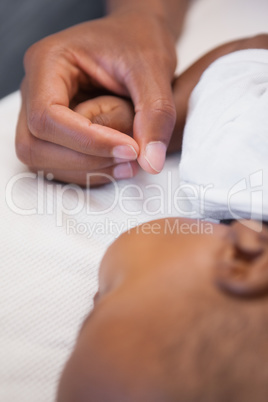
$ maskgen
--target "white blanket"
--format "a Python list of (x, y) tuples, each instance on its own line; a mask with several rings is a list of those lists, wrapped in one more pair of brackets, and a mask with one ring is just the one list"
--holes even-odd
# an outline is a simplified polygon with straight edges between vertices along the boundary
[(191, 95), (187, 122), (184, 132), (183, 147), (180, 166), (180, 173), (181, 185), (191, 200), (193, 211), (206, 218), (223, 219), (240, 218), (268, 220), (268, 214), (268, 115), (267, 111), (268, 103), (268, 50), (249, 49), (232, 53), (217, 60), (206, 70)]
[[(168, 158), (164, 172), (156, 177), (141, 172), (132, 182), (123, 181), (120, 185), (121, 190), (128, 184), (134, 184), (140, 187), (125, 189), (135, 196), (139, 196), (139, 188), (143, 192), (142, 199), (123, 201), (124, 212), (118, 205), (108, 213), (103, 212), (98, 215), (88, 214), (86, 208), (85, 193), (78, 199), (74, 190), (62, 194), (55, 183), (39, 181), (27, 177), (14, 183), (12, 198), (16, 205), (8, 205), (5, 198), (7, 185), (14, 176), (28, 171), (16, 158), (14, 150), (15, 125), (19, 108), (19, 97), (18, 92), (0, 101), (0, 184), (1, 188), (0, 197), (1, 224), (0, 243), (0, 402), (50, 402), (54, 400), (57, 381), (63, 366), (73, 347), (76, 335), (82, 321), (92, 306), (92, 298), (97, 288), (98, 265), (103, 254), (120, 230), (124, 230), (133, 224), (165, 215), (179, 215), (183, 213), (173, 206), (172, 195), (179, 182), (178, 169), (179, 155)], [(179, 51), (180, 69), (184, 68), (205, 51), (223, 42), (234, 38), (267, 30), (268, 0), (196, 0), (189, 15)], [(96, 212), (108, 207), (113, 199), (113, 185), (99, 189), (93, 190), (90, 197), (91, 212)], [(39, 215), (32, 211), (32, 215), (20, 215), (20, 209), (37, 209), (39, 200)], [(148, 198), (161, 195), (165, 197), (162, 210), (158, 210), (160, 205), (160, 198), (148, 202)], [(52, 211), (52, 205), (59, 205), (63, 198), (64, 204), (57, 213)], [(10, 197), (11, 184), (7, 189)], [(159, 187), (146, 187), (153, 184)], [(58, 215), (59, 221), (57, 227), (56, 220)], [(116, 224), (115, 229), (109, 222)], [(42, 202), (42, 190), (45, 197)]]
[(168, 215), (177, 215), (181, 212), (173, 204), (173, 194), (179, 181), (178, 172), (178, 155), (169, 158), (164, 171), (155, 177), (141, 171), (135, 179), (87, 191), (35, 177), (16, 158), (14, 148), (14, 134), (19, 105), (19, 94), (15, 93), (0, 102), (1, 139), (0, 156), (1, 194), (0, 202), (1, 220), (0, 247), (0, 402), (47, 402), (53, 401), (58, 379), (64, 363), (71, 352), (78, 331), (83, 320), (92, 307), (93, 297), (97, 289), (98, 266), (103, 255), (109, 245), (119, 234), (140, 223)]

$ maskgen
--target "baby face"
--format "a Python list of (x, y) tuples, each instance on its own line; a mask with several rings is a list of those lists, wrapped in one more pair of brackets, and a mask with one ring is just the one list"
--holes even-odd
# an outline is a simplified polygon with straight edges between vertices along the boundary
[(166, 219), (143, 225), (124, 234), (110, 247), (103, 259), (100, 269), (100, 279), (99, 290), (94, 309), (85, 322), (79, 335), (76, 347), (65, 369), (60, 387), (59, 401), (154, 401), (173, 401), (178, 390), (178, 377), (186, 390), (199, 381), (193, 374), (195, 370), (194, 361), (189, 361), (190, 350), (198, 344), (199, 335), (195, 328), (200, 325), (200, 317), (203, 317), (202, 325), (208, 325), (216, 317), (230, 317), (227, 312), (259, 313), (268, 307), (266, 298), (259, 298), (253, 302), (241, 302), (240, 298), (232, 296), (252, 297), (266, 292), (268, 288), (268, 234), (265, 228), (260, 231), (252, 230), (237, 222), (232, 227), (208, 223), (201, 229), (200, 222), (187, 219)]

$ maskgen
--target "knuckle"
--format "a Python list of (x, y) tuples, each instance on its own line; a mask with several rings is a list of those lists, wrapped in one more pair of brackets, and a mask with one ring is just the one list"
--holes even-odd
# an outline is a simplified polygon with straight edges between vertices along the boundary
[(32, 58), (33, 50), (33, 46), (35, 45), (32, 45), (32, 46), (28, 48), (24, 54), (23, 61), (24, 69), (26, 70), (27, 67), (30, 62), (30, 61)]
[(44, 139), (44, 134), (46, 131), (48, 124), (49, 118), (49, 114), (47, 110), (43, 110), (38, 108), (32, 108), (28, 114), (27, 119), (27, 121), (28, 127), (31, 133), (36, 137), (42, 139)]
[(58, 48), (58, 41), (52, 35), (51, 37), (47, 37), (40, 40), (40, 41), (36, 42), (29, 47), (24, 54), (23, 61), (24, 68), (27, 73), (28, 66), (29, 67), (30, 67), (35, 64), (36, 61), (40, 61), (40, 59), (44, 56), (42, 55), (47, 55), (52, 54), (54, 50)]
[(15, 144), (15, 148), (16, 154), (19, 160), (26, 165), (30, 167), (33, 166), (32, 159), (32, 148), (31, 141), (22, 141), (18, 134), (16, 137)]
[(173, 121), (175, 121), (176, 117), (176, 112), (175, 105), (167, 99), (163, 98), (159, 98), (152, 102), (151, 107), (154, 113), (160, 114), (162, 115), (166, 115), (166, 117)]
[(24, 69), (27, 70), (28, 66), (31, 65), (32, 61), (34, 57), (38, 51), (39, 47), (39, 42), (32, 44), (26, 51), (24, 54), (23, 61)]

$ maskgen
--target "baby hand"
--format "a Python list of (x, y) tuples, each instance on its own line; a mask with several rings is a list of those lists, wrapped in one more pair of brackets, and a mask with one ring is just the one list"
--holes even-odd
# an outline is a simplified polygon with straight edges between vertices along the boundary
[[(74, 109), (74, 111), (90, 120), (91, 123), (99, 125), (101, 130), (101, 126), (106, 126), (102, 134), (107, 135), (107, 140), (118, 131), (126, 134), (132, 136), (133, 131), (134, 111), (132, 103), (129, 100), (115, 96), (98, 96), (98, 97), (79, 103)], [(110, 182), (110, 177), (116, 180), (125, 179), (135, 176), (138, 171), (138, 163), (135, 161), (130, 161), (118, 158), (119, 157), (109, 158), (93, 157), (92, 155), (91, 159), (89, 169), (80, 175), (83, 185), (85, 182), (86, 174), (94, 173), (94, 176), (90, 181), (92, 185), (101, 185)], [(70, 181), (67, 176), (64, 181)], [(110, 131), (106, 129), (110, 127)], [(97, 172), (100, 175), (95, 175)], [(71, 170), (69, 174), (72, 174)]]

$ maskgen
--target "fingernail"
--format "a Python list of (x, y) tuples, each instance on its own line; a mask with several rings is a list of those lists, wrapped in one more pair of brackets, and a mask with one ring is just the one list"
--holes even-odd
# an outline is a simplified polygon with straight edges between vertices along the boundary
[(153, 141), (155, 142), (150, 142), (146, 147), (145, 151), (145, 155), (144, 157), (151, 167), (151, 168), (157, 172), (161, 172), (163, 168), (165, 162), (166, 154), (166, 146), (163, 142), (159, 141)]
[(118, 146), (117, 145), (114, 149), (113, 147), (113, 155), (114, 157), (129, 160), (133, 160), (137, 159), (137, 153), (133, 146), (129, 145), (122, 145)]
[(125, 179), (133, 177), (133, 172), (132, 167), (130, 163), (123, 163), (116, 166), (113, 171), (113, 175), (115, 179)]

